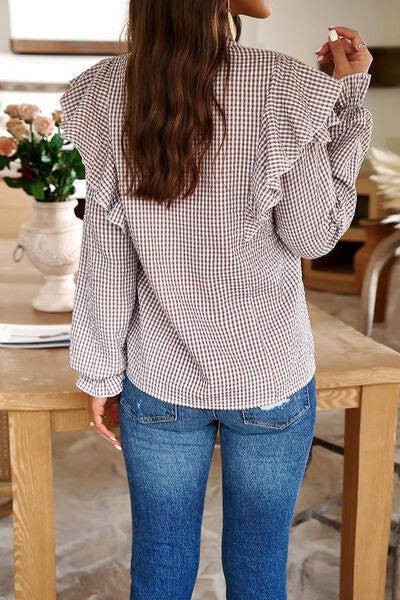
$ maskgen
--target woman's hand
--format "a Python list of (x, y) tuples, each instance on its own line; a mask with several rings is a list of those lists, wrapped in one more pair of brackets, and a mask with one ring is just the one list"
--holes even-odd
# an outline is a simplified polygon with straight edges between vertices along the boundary
[(111, 430), (107, 428), (105, 421), (105, 407), (110, 405), (114, 419), (118, 424), (119, 420), (119, 406), (120, 394), (109, 398), (103, 397), (94, 397), (90, 396), (88, 402), (88, 411), (91, 423), (95, 428), (98, 434), (114, 446), (117, 450), (121, 451), (122, 449), (120, 443)]
[[(352, 29), (340, 26), (335, 27), (330, 27), (330, 39), (315, 53), (319, 56), (318, 61), (322, 64), (333, 60), (334, 64), (333, 78), (340, 79), (351, 74), (363, 72), (368, 72), (369, 67), (372, 62), (373, 58), (367, 47), (358, 48), (358, 45), (364, 41), (362, 37), (357, 30)], [(331, 37), (335, 38), (334, 31), (336, 31), (338, 38), (335, 42)]]

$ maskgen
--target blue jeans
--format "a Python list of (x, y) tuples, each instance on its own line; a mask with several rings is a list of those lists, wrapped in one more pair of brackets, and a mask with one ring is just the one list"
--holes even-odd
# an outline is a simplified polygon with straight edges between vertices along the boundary
[(290, 529), (296, 503), (312, 442), (316, 411), (316, 392), (314, 375), (309, 383), (280, 405), (266, 409), (261, 407), (238, 410), (213, 410), (188, 407), (157, 399), (140, 390), (126, 377), (120, 401), (120, 433), (130, 492), (132, 523), (131, 583), (130, 600), (190, 600), (198, 573), (201, 527), (206, 487), (217, 431), (219, 426), (222, 469), (223, 523), (222, 536), (222, 562), (228, 600), (286, 600), (286, 574)]

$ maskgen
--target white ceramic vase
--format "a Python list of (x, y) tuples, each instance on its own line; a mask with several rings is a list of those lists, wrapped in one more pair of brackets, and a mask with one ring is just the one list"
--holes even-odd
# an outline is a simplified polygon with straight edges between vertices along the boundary
[(44, 276), (45, 282), (32, 302), (34, 308), (41, 311), (52, 312), (68, 312), (72, 311), (75, 288), (74, 276), (78, 267), (82, 235), (82, 221), (75, 216), (74, 209), (78, 202), (75, 198), (64, 201), (47, 203), (33, 200), (33, 218), (21, 226), (19, 245), (27, 254), (31, 262)]

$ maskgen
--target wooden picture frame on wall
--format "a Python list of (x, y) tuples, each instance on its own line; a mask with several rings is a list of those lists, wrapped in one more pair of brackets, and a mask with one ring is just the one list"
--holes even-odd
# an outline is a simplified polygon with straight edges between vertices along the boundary
[(58, 54), (97, 55), (116, 55), (126, 52), (126, 46), (123, 42), (111, 41), (81, 40), (80, 41), (68, 40), (50, 40), (28, 39), (16, 39), (10, 38), (10, 48), (13, 53), (22, 54)]
[(127, 0), (115, 0), (109, 3), (92, 0), (67, 0), (40, 0), (40, 11), (36, 3), (29, 0), (9, 0), (10, 46), (11, 52), (19, 54), (49, 54), (112, 55), (126, 52), (126, 45), (123, 39), (124, 28), (126, 22)]

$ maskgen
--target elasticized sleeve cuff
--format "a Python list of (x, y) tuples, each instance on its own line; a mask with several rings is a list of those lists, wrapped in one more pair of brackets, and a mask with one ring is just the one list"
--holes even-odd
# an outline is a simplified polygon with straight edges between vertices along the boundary
[(371, 79), (371, 73), (361, 72), (359, 73), (354, 73), (341, 78), (342, 84), (342, 88), (337, 100), (337, 106), (341, 109), (349, 107), (362, 107)]
[(76, 382), (76, 387), (92, 396), (99, 397), (110, 397), (118, 394), (122, 391), (125, 372), (102, 379), (92, 379), (84, 375), (79, 376)]

